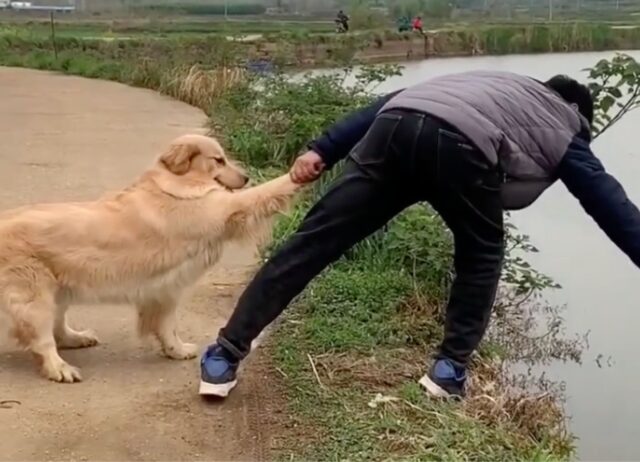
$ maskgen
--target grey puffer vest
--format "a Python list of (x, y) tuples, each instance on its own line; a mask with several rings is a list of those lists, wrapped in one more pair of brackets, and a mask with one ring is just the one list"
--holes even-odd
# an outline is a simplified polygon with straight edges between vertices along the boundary
[(494, 165), (499, 165), (504, 175), (502, 191), (503, 206), (509, 210), (524, 208), (536, 200), (557, 178), (557, 168), (573, 138), (580, 133), (589, 133), (588, 121), (575, 109), (542, 83), (532, 78), (507, 72), (491, 71), (473, 71), (434, 78), (404, 90), (390, 100), (380, 111), (384, 112), (393, 109), (408, 109), (427, 113), (452, 125), (468, 138), (488, 159)]

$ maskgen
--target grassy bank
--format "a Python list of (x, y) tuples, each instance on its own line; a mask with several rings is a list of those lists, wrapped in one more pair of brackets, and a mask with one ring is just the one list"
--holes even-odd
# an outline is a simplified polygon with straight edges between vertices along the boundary
[[(63, 17), (56, 20), (56, 32), (59, 37), (88, 38), (116, 38), (120, 37), (135, 38), (145, 37), (150, 38), (187, 37), (213, 35), (264, 34), (286, 31), (313, 33), (331, 33), (335, 31), (335, 26), (329, 21), (319, 21), (267, 20), (251, 18), (233, 19), (225, 20), (221, 18), (216, 18), (205, 20), (198, 20), (186, 18), (175, 18), (171, 19), (155, 18), (151, 15), (143, 19), (128, 18), (96, 20), (68, 20)], [(4, 21), (0, 20), (6, 27), (19, 27), (22, 32), (33, 37), (48, 38), (51, 32), (51, 27), (48, 20), (35, 19), (29, 20), (8, 19)]]
[[(567, 340), (562, 337), (560, 311), (541, 302), (540, 291), (555, 284), (529, 267), (520, 255), (534, 248), (511, 228), (500, 302), (495, 312), (492, 329), (473, 363), (469, 398), (462, 404), (432, 401), (416, 385), (442, 336), (444, 302), (451, 279), (451, 235), (435, 213), (419, 205), (398, 216), (389, 226), (356, 247), (314, 281), (277, 326), (269, 343), (280, 377), (286, 388), (290, 414), (297, 418), (296, 430), (281, 440), (280, 457), (306, 460), (554, 460), (570, 458), (574, 442), (566, 429), (559, 395), (553, 384), (537, 381), (535, 377), (514, 377), (509, 372), (509, 364), (522, 361), (537, 365), (554, 359), (579, 360), (581, 343), (576, 339)], [(288, 166), (300, 147), (338, 115), (368, 100), (367, 84), (344, 90), (340, 75), (311, 78), (298, 83), (270, 79), (260, 92), (241, 86), (230, 90), (213, 104), (213, 124), (224, 128), (225, 144), (244, 161), (264, 169), (270, 167), (280, 171)], [(281, 221), (277, 230), (275, 247), (295, 229), (309, 206), (326, 188), (335, 172), (321, 182), (292, 215)], [(372, 83), (397, 70), (390, 68), (375, 72), (363, 71), (363, 81)], [(533, 332), (547, 332), (543, 337), (533, 337)]]
[[(542, 302), (540, 292), (554, 283), (529, 267), (521, 255), (532, 249), (526, 238), (510, 230), (509, 246), (500, 301), (495, 311), (492, 330), (474, 360), (469, 400), (459, 404), (427, 400), (415, 383), (442, 335), (443, 305), (451, 279), (451, 236), (438, 217), (430, 210), (418, 206), (402, 214), (385, 229), (363, 242), (316, 280), (279, 324), (267, 347), (274, 356), (274, 380), (280, 380), (287, 391), (288, 411), (299, 424), (279, 440), (282, 444), (278, 456), (310, 460), (342, 459), (357, 460), (401, 459), (410, 460), (566, 460), (572, 453), (572, 437), (566, 430), (559, 394), (552, 384), (529, 377), (512, 378), (508, 371), (513, 362), (537, 364), (556, 359), (579, 359), (580, 341), (562, 339), (560, 312)], [(203, 108), (211, 117), (212, 126), (229, 151), (265, 175), (285, 170), (305, 142), (342, 114), (371, 100), (370, 86), (398, 70), (394, 68), (364, 69), (360, 85), (344, 89), (341, 75), (316, 77), (294, 82), (275, 76), (261, 81), (260, 92), (236, 66), (244, 62), (252, 48), (214, 36), (187, 39), (110, 41), (67, 38), (59, 42), (57, 59), (48, 40), (12, 32), (0, 37), (0, 63), (45, 69), (97, 78), (105, 78), (160, 91)], [(293, 231), (312, 202), (327, 186), (331, 175), (323, 179), (290, 216), (281, 221), (276, 231), (276, 245)]]
[(244, 70), (237, 65), (247, 58), (240, 53), (238, 45), (218, 37), (210, 37), (191, 40), (186, 39), (110, 41), (64, 38), (57, 41), (57, 46), (54, 50), (50, 41), (36, 38), (26, 38), (20, 34), (0, 34), (0, 65), (55, 71), (85, 77), (116, 81), (134, 86), (152, 89), (192, 104), (208, 111), (213, 99), (228, 86), (244, 76)]
[(257, 27), (262, 31), (248, 41), (239, 40), (239, 35), (254, 34), (251, 23), (241, 25), (230, 23), (218, 26), (207, 23), (172, 24), (168, 23), (147, 24), (111, 25), (111, 32), (105, 34), (104, 25), (71, 23), (58, 25), (55, 47), (61, 57), (54, 61), (54, 42), (50, 39), (48, 25), (34, 24), (0, 25), (0, 63), (59, 70), (63, 66), (74, 66), (73, 60), (96, 61), (75, 66), (93, 68), (88, 75), (119, 80), (125, 78), (114, 73), (123, 73), (123, 62), (132, 59), (144, 59), (149, 66), (158, 63), (162, 67), (196, 63), (205, 67), (242, 64), (253, 59), (262, 59), (282, 67), (305, 67), (341, 65), (347, 62), (377, 62), (445, 56), (490, 55), (517, 53), (531, 53), (633, 49), (640, 47), (640, 27), (620, 28), (611, 25), (594, 23), (507, 25), (450, 28), (429, 32), (425, 37), (411, 33), (399, 33), (392, 30), (365, 31), (347, 35), (340, 35), (318, 32), (309, 26), (290, 27), (284, 24), (273, 30)]

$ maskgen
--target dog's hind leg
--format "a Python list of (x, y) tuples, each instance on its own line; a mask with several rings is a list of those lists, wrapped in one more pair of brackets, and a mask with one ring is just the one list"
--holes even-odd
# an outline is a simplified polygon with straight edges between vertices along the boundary
[(56, 306), (53, 293), (42, 286), (39, 275), (34, 272), (30, 274), (30, 280), (20, 280), (12, 287), (5, 287), (6, 303), (9, 313), (14, 322), (14, 328), (13, 332), (20, 345), (32, 352), (40, 365), (42, 374), (47, 378), (54, 381), (71, 383), (81, 381), (81, 376), (78, 369), (70, 365), (59, 356), (53, 334), (56, 314)]
[(95, 334), (92, 330), (78, 331), (73, 330), (67, 323), (67, 315), (68, 305), (57, 305), (54, 327), (54, 335), (58, 349), (75, 349), (86, 348), (95, 346), (99, 343)]
[(160, 343), (164, 354), (169, 358), (173, 359), (184, 360), (195, 358), (198, 352), (196, 344), (185, 343), (180, 339), (177, 333), (177, 303), (173, 300), (147, 300), (137, 304), (139, 316), (138, 330), (142, 336), (152, 334), (156, 336)]

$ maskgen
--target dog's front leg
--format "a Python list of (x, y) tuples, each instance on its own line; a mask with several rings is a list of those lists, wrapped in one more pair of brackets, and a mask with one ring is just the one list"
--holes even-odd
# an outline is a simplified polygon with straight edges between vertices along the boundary
[(271, 218), (278, 213), (283, 212), (288, 208), (293, 197), (302, 187), (292, 181), (288, 173), (273, 180), (251, 188), (233, 193), (230, 200), (230, 208), (226, 224), (227, 234), (232, 238), (255, 237), (260, 238), (264, 234), (265, 228), (269, 228)]
[(195, 358), (198, 352), (197, 345), (182, 342), (177, 333), (177, 301), (168, 299), (166, 300), (149, 300), (138, 303), (139, 322), (138, 326), (139, 332), (142, 336), (152, 334), (156, 336), (160, 343), (164, 354), (171, 359), (183, 360)]

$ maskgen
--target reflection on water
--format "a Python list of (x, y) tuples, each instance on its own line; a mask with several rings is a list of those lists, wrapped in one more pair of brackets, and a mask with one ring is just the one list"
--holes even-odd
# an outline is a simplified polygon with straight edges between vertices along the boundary
[[(528, 233), (541, 252), (529, 258), (537, 268), (554, 277), (564, 288), (548, 295), (552, 303), (567, 304), (566, 319), (567, 333), (584, 333), (590, 330), (590, 349), (584, 353), (584, 365), (556, 365), (548, 372), (552, 377), (566, 381), (569, 413), (572, 417), (572, 429), (580, 439), (578, 448), (582, 460), (640, 460), (640, 425), (636, 422), (640, 412), (639, 382), (640, 318), (640, 272), (610, 241), (559, 182), (548, 191), (529, 209), (513, 214), (513, 220), (523, 232)], [(505, 70), (527, 74), (543, 79), (562, 72), (584, 81), (586, 74), (581, 70), (593, 65), (600, 59), (613, 57), (613, 52), (595, 53), (436, 59), (406, 65), (403, 75), (392, 79), (380, 87), (380, 91), (391, 91), (437, 75), (475, 69)], [(606, 167), (623, 185), (634, 202), (640, 205), (640, 145), (635, 135), (640, 135), (640, 110), (629, 115), (596, 141), (594, 150)], [(599, 354), (604, 356), (602, 369), (596, 361)], [(640, 52), (627, 52), (640, 60)]]

